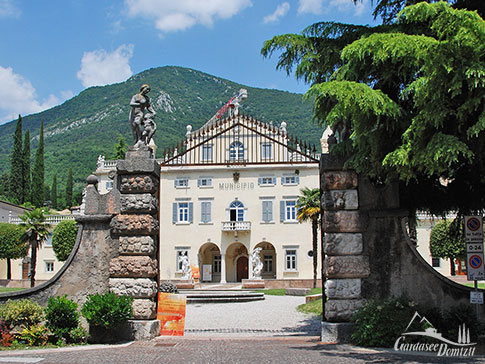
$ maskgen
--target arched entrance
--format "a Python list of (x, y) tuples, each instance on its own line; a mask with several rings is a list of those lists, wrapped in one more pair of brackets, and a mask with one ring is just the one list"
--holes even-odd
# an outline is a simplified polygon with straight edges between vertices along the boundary
[(200, 248), (198, 254), (198, 260), (200, 271), (200, 280), (203, 282), (221, 282), (221, 255), (219, 247), (213, 243), (204, 243)]
[(241, 256), (237, 258), (236, 269), (236, 281), (241, 283), (242, 279), (248, 279), (249, 275), (248, 268), (248, 257), (245, 256)]
[(261, 260), (263, 264), (263, 269), (261, 275), (262, 279), (275, 279), (277, 275), (277, 268), (276, 264), (277, 260), (275, 247), (269, 242), (264, 241), (257, 244), (255, 248), (262, 248), (260, 255)]
[(245, 245), (240, 242), (235, 242), (230, 244), (226, 250), (225, 258), (226, 266), (226, 278), (228, 282), (239, 282), (243, 279), (248, 278), (249, 274), (248, 260), (248, 251)]

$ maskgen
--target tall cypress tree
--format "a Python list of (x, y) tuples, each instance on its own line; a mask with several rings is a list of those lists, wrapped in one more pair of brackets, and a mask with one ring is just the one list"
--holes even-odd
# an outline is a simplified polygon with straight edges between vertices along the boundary
[(23, 169), (22, 177), (23, 183), (23, 203), (27, 202), (31, 202), (31, 170), (30, 147), (30, 133), (27, 129), (24, 136), (23, 157), (23, 161), (22, 165)]
[(73, 187), (73, 183), (72, 168), (69, 168), (66, 185), (66, 195), (65, 193), (66, 199), (66, 207), (68, 208), (72, 207)]
[(39, 144), (35, 156), (33, 169), (32, 176), (32, 203), (37, 207), (42, 207), (44, 200), (44, 142), (44, 137), (43, 133), (44, 127), (43, 121), (42, 120), (40, 129), (39, 140)]
[(23, 153), (22, 152), (22, 119), (20, 115), (19, 116), (14, 135), (14, 140), (11, 158), (11, 166), (9, 180), (9, 196), (12, 201), (16, 203), (23, 203), (22, 188)]
[(50, 197), (51, 203), (51, 207), (56, 210), (57, 210), (58, 206), (57, 199), (57, 178), (56, 173), (53, 178), (53, 180), (51, 189), (50, 193), (51, 193)]

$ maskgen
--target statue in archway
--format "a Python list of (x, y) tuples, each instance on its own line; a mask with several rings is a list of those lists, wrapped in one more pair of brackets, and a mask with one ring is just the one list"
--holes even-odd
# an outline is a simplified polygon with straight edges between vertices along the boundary
[(260, 257), (260, 253), (262, 249), (263, 248), (259, 247), (253, 250), (251, 254), (251, 264), (252, 274), (254, 279), (261, 279), (261, 275), (263, 268), (263, 264)]
[(150, 103), (150, 99), (147, 94), (151, 91), (149, 84), (143, 84), (140, 89), (139, 93), (135, 94), (131, 99), (130, 104), (131, 108), (129, 116), (129, 120), (132, 128), (135, 149), (136, 148), (142, 145), (148, 145), (156, 130), (156, 125), (154, 121), (154, 118), (156, 114)]

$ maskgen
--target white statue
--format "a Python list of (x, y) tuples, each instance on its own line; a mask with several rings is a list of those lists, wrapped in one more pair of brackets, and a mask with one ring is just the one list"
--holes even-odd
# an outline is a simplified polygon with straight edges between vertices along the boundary
[(97, 166), (98, 170), (100, 168), (104, 168), (105, 160), (105, 156), (103, 155), (99, 155), (97, 161)]
[(192, 273), (190, 264), (188, 256), (184, 255), (181, 255), (179, 258), (179, 262), (181, 262), (181, 268), (183, 275), (182, 274), (182, 279), (186, 280), (190, 280), (192, 277)]
[(254, 249), (251, 254), (251, 266), (254, 280), (255, 279), (261, 279), (261, 273), (263, 268), (263, 264), (260, 257), (260, 253), (262, 249), (263, 248), (259, 247), (255, 249)]

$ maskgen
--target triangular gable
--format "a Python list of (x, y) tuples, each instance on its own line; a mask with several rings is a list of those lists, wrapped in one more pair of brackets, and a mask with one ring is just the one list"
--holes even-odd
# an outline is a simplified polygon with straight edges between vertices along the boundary
[(242, 115), (215, 121), (206, 125), (192, 133), (189, 126), (186, 139), (164, 153), (164, 160), (160, 163), (167, 166), (174, 165), (180, 166), (187, 165), (243, 165), (266, 164), (277, 164), (286, 163), (290, 164), (313, 163), (318, 163), (318, 156), (315, 147), (289, 136), (286, 130), (286, 122), (279, 127), (256, 120), (251, 117)]

